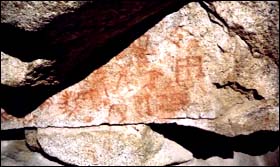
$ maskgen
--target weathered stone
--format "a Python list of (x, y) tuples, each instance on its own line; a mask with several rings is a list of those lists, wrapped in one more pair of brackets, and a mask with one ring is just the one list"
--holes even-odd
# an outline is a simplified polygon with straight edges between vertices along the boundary
[[(12, 140), (8, 141), (1, 141), (1, 166), (10, 166), (14, 165), (21, 166), (43, 166), (41, 165), (48, 166), (60, 166), (60, 164), (50, 161), (45, 157), (41, 156), (39, 153), (33, 152), (27, 149), (24, 140)], [(279, 166), (279, 148), (275, 149), (277, 150), (272, 151), (260, 156), (251, 156), (243, 153), (235, 152), (232, 158), (223, 159), (218, 157), (212, 157), (205, 160), (199, 159), (194, 158), (187, 162), (176, 164), (178, 165), (172, 164), (178, 166), (213, 166), (211, 165), (220, 166), (224, 165), (233, 166), (252, 166), (250, 165), (259, 166)]]
[(97, 127), (77, 128), (39, 128), (37, 136), (41, 147), (46, 153), (59, 159), (66, 163), (78, 165), (122, 165), (120, 166), (129, 165), (137, 166), (148, 165), (166, 165), (174, 163), (186, 162), (192, 158), (192, 154), (181, 146), (172, 141), (166, 139), (161, 135), (151, 130), (148, 126), (144, 125), (111, 126), (106, 125), (102, 125)]
[[(1, 129), (8, 129), (22, 127), (45, 127), (49, 126), (58, 127), (79, 127), (97, 125), (104, 123), (114, 124), (147, 123), (155, 122), (160, 123), (169, 123), (173, 122), (188, 126), (195, 126), (229, 136), (234, 136), (240, 134), (246, 134), (261, 130), (279, 130), (279, 99), (278, 67), (273, 56), (264, 56), (256, 57), (242, 34), (237, 32), (229, 26), (222, 26), (213, 20), (213, 16), (203, 3), (192, 2), (176, 12), (167, 16), (105, 65), (94, 71), (82, 81), (60, 92), (47, 100), (34, 111), (24, 118), (18, 119), (8, 115), (4, 111), (2, 114)], [(259, 15), (250, 15), (252, 24), (259, 22)], [(279, 9), (270, 5), (270, 3), (261, 3), (274, 11)], [(255, 28), (256, 34), (263, 34), (262, 28)], [(234, 18), (239, 18), (240, 12), (233, 12)], [(266, 41), (275, 47), (276, 40)], [(251, 7), (250, 11), (258, 10), (258, 8)], [(216, 20), (221, 20), (219, 16), (214, 15)], [(272, 20), (263, 20), (264, 24)], [(270, 38), (278, 38), (273, 36), (274, 30)], [(222, 6), (224, 2), (218, 2)], [(264, 34), (271, 32), (266, 30)]]
[(35, 60), (31, 62), (22, 62), (22, 61), (18, 59), (8, 55), (3, 52), (1, 52), (1, 84), (8, 85), (6, 86), (16, 87), (26, 85), (31, 85), (35, 86), (39, 84), (46, 85), (54, 85), (59, 83), (55, 80), (53, 76), (48, 75), (50, 76), (43, 75), (38, 72), (38, 69), (45, 68), (51, 68), (53, 62), (49, 60), (39, 59)]
[(41, 149), (41, 148), (37, 140), (37, 129), (27, 129), (23, 132), (25, 132), (26, 143), (32, 151), (37, 151)]
[(66, 13), (73, 12), (73, 10), (78, 8), (82, 5), (87, 1), (4, 1), (2, 2), (1, 3), (1, 23), (8, 23), (13, 24), (17, 27), (30, 31), (38, 30), (39, 29), (50, 22), (54, 18), (59, 15)]
[[(279, 66), (279, 8), (279, 1), (261, 2), (255, 2), (251, 1), (243, 2), (233, 2), (235, 1), (227, 2), (220, 2), (216, 1), (209, 4), (213, 11), (218, 13), (221, 18), (228, 24), (223, 26), (227, 26), (234, 32), (241, 37), (248, 46), (253, 57), (262, 57), (267, 56), (273, 60)], [(238, 13), (238, 15), (235, 14)]]

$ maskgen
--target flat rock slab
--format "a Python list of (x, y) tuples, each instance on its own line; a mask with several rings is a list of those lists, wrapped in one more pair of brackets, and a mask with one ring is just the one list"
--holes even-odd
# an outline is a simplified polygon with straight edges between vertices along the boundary
[(56, 157), (66, 163), (78, 165), (100, 165), (104, 166), (111, 165), (118, 165), (122, 166), (127, 165), (139, 166), (148, 165), (154, 165), (159, 166), (189, 161), (192, 157), (192, 154), (181, 146), (174, 142), (165, 138), (161, 135), (151, 130), (147, 125), (112, 126), (102, 125), (97, 127), (79, 128), (38, 128), (37, 137), (38, 142), (44, 151), (51, 156)]

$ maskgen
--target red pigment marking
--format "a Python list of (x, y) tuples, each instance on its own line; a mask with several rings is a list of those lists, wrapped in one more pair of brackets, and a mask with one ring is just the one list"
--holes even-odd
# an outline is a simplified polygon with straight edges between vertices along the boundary
[(78, 99), (80, 95), (79, 94), (79, 93), (74, 92), (65, 90), (62, 94), (59, 100), (60, 100), (58, 104), (59, 105), (59, 109), (62, 110), (62, 114), (66, 114), (69, 117), (73, 116), (71, 115), (77, 114), (79, 110), (81, 107), (77, 102)]
[(126, 67), (120, 67), (122, 68), (120, 72), (119, 71), (119, 76), (116, 86), (116, 91), (120, 89), (119, 88), (121, 84), (120, 84), (122, 80), (126, 85), (128, 83), (127, 79), (127, 75), (129, 71), (128, 70)]
[(94, 119), (90, 116), (85, 116), (83, 119), (84, 122), (87, 123), (94, 121), (92, 120)]
[(157, 81), (160, 77), (164, 76), (165, 75), (161, 72), (157, 70), (150, 70), (152, 71), (148, 71), (148, 72), (144, 74), (147, 75), (149, 78), (147, 84), (144, 85), (143, 88), (148, 88), (150, 90), (156, 89)]
[(120, 123), (124, 121), (126, 118), (126, 114), (125, 114), (127, 111), (127, 105), (123, 104), (114, 104), (110, 106), (109, 113), (109, 120), (119, 120), (118, 122)]
[(54, 104), (52, 100), (52, 98), (50, 98), (48, 99), (39, 106), (39, 110), (43, 110), (50, 107), (50, 106)]
[(175, 73), (176, 83), (181, 86), (187, 87), (188, 88), (192, 87), (194, 83), (193, 82), (194, 80), (198, 80), (202, 78), (204, 75), (203, 71), (202, 70), (202, 60), (201, 56), (190, 56), (188, 57), (176, 59), (176, 66)]

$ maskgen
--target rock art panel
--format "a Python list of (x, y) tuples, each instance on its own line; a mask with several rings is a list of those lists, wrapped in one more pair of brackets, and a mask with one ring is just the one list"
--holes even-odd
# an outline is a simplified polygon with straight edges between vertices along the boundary
[[(190, 39), (187, 43), (186, 47), (180, 46), (176, 49), (185, 49), (186, 53), (175, 53), (172, 59), (164, 58), (171, 63), (168, 67), (172, 69), (168, 73), (156, 63), (149, 62), (146, 51), (150, 51), (148, 46), (149, 42), (149, 36), (145, 35), (136, 41), (126, 50), (120, 54), (120, 58), (117, 57), (113, 60), (116, 64), (109, 64), (95, 71), (84, 80), (77, 84), (64, 90), (53, 97), (50, 98), (39, 107), (37, 111), (53, 114), (59, 114), (65, 121), (69, 120), (69, 127), (74, 125), (70, 122), (75, 119), (79, 119), (86, 124), (92, 123), (99, 124), (96, 122), (122, 123), (132, 123), (144, 121), (147, 122), (152, 122), (156, 119), (167, 118), (175, 118), (178, 116), (185, 116), (185, 111), (181, 109), (188, 106), (190, 100), (188, 94), (189, 90), (193, 87), (198, 85), (205, 93), (203, 82), (204, 73), (203, 72), (203, 56), (200, 51), (199, 42), (195, 39)], [(82, 120), (81, 115), (88, 116)], [(114, 120), (114, 117), (118, 117), (119, 121)], [(103, 114), (101, 121), (99, 116)], [(193, 48), (189, 52), (188, 48)], [(51, 110), (56, 110), (56, 112), (51, 112)], [(94, 117), (97, 113), (99, 117)], [(130, 56), (127, 54), (136, 54)], [(169, 35), (171, 36), (172, 30)]]
[[(106, 64), (94, 71), (83, 80), (65, 89), (48, 99), (32, 112), (24, 118), (15, 118), (9, 115), (3, 110), (1, 114), (3, 119), (1, 128), (6, 129), (35, 126), (40, 127), (79, 127), (97, 125), (105, 123), (112, 124), (157, 123), (167, 123), (175, 122), (182, 125), (199, 127), (230, 136), (250, 133), (260, 130), (279, 130), (279, 98), (278, 65), (268, 56), (256, 57), (251, 50), (250, 45), (243, 34), (227, 24), (227, 19), (220, 19), (219, 12), (225, 17), (222, 3), (214, 3), (217, 7), (216, 14), (213, 14), (213, 5), (194, 2), (186, 5), (178, 11), (168, 15), (140, 37), (134, 41), (125, 49), (113, 58)], [(258, 16), (252, 16), (251, 22), (258, 22)], [(262, 29), (255, 29), (256, 34), (262, 33)], [(238, 12), (232, 13), (236, 18), (240, 17)], [(270, 5), (267, 6), (274, 10), (278, 10)], [(271, 22), (270, 18), (265, 22)], [(252, 10), (258, 10), (252, 7)]]

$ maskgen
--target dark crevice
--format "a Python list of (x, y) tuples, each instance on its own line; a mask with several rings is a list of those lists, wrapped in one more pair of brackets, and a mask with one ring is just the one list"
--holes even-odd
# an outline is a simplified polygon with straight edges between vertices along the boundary
[(221, 46), (217, 44), (217, 46), (221, 51), (223, 53), (227, 52), (221, 47)]
[(193, 127), (182, 126), (175, 124), (149, 124), (151, 129), (161, 134), (165, 137), (179, 144), (191, 152), (195, 158), (202, 159), (206, 159), (214, 156), (218, 156), (222, 158), (233, 158), (234, 152), (240, 152), (254, 156), (262, 155), (267, 153), (269, 151), (274, 151), (279, 145), (278, 138), (279, 140), (279, 132), (267, 131), (260, 131), (247, 135), (241, 135), (234, 137), (229, 137), (212, 132)]
[(254, 39), (254, 37), (256, 34), (251, 32), (247, 32), (244, 28), (244, 27), (238, 24), (233, 24), (233, 26), (231, 26), (231, 31), (235, 32), (240, 38), (240, 39), (244, 41), (248, 47), (249, 50), (252, 56), (254, 55), (253, 49), (258, 50), (260, 50), (256, 47), (255, 47), (248, 41), (251, 41), (247, 39)]
[(1, 130), (1, 141), (4, 140), (21, 140), (25, 139), (25, 137), (24, 128), (20, 128), (22, 129), (17, 129), (5, 130)]
[[(189, 2), (182, 0), (176, 0), (172, 1), (166, 0), (158, 0), (152, 1), (144, 0), (134, 0), (136, 1), (124, 0), (119, 1), (112, 0), (96, 1), (82, 7), (73, 13), (69, 13), (56, 17), (53, 21), (37, 32), (29, 32), (15, 28), (9, 25), (1, 23), (1, 40), (2, 38), (1, 50), (11, 56), (16, 57), (24, 61), (32, 61), (39, 58), (43, 59), (54, 60), (53, 70), (45, 69), (47, 70), (40, 69), (38, 73), (42, 72), (41, 78), (47, 78), (47, 76), (53, 76), (60, 84), (47, 86), (41, 85), (32, 86), (28, 85), (17, 87), (13, 87), (1, 84), (1, 107), (8, 113), (17, 117), (23, 117), (34, 110), (44, 101), (51, 96), (60, 91), (82, 80), (93, 71), (105, 64), (115, 56), (130, 45), (134, 40), (138, 38), (160, 21), (162, 18), (171, 13), (177, 11)], [(112, 12), (107, 11), (114, 11), (119, 14), (112, 18)], [(111, 20), (106, 17), (110, 15)]]
[[(232, 26), (230, 27), (227, 23), (216, 11), (214, 6), (210, 3), (202, 1), (198, 2), (200, 3), (201, 7), (205, 9), (208, 15), (210, 21), (223, 27), (223, 25), (226, 26), (231, 33), (229, 35), (237, 34), (247, 45), (252, 56), (253, 54), (252, 47), (250, 43), (245, 39), (244, 34), (240, 33), (240, 31), (241, 29), (243, 33), (245, 33), (244, 28), (242, 26), (238, 25), (239, 26), (235, 25), (233, 28)], [(222, 26), (219, 22), (218, 22), (211, 18), (211, 14), (212, 15), (223, 24)]]
[[(211, 14), (219, 20), (222, 24), (228, 28), (229, 28), (229, 26), (225, 20), (216, 12), (213, 5), (212, 4), (205, 1), (199, 1), (199, 3), (201, 6), (201, 7), (205, 9), (208, 14), (208, 16)], [(222, 25), (209, 17), (210, 19), (210, 20), (219, 25), (222, 26)]]
[(166, 166), (177, 166), (181, 164), (190, 162), (192, 159), (187, 161), (176, 162), (165, 165)]
[(77, 166), (79, 165), (75, 165), (67, 163), (66, 163), (55, 157), (49, 155), (42, 150), (38, 151), (38, 153), (39, 153), (44, 157), (49, 160), (57, 163), (64, 166)]
[[(262, 42), (264, 46), (262, 47), (258, 47), (255, 43), (256, 43), (256, 41), (260, 42), (256, 36), (257, 36), (257, 34), (250, 32), (246, 31), (243, 26), (240, 25), (235, 23), (231, 23), (234, 25), (229, 25), (224, 18), (221, 17), (216, 11), (215, 6), (210, 2), (212, 1), (199, 1), (201, 7), (205, 9), (208, 15), (210, 21), (222, 27), (226, 26), (229, 32), (229, 36), (233, 36), (236, 35), (240, 37), (240, 39), (244, 41), (248, 47), (248, 49), (252, 56), (256, 58), (260, 58), (262, 56), (260, 55), (268, 56), (278, 67), (279, 65), (279, 58), (277, 58), (278, 52), (274, 55), (272, 49), (266, 49), (266, 51), (262, 50), (265, 46), (265, 43)], [(218, 21), (212, 18), (215, 17)], [(254, 54), (257, 53), (259, 54)]]
[(264, 97), (260, 95), (256, 89), (248, 89), (245, 87), (241, 85), (237, 82), (231, 82), (229, 81), (225, 84), (213, 83), (217, 88), (218, 89), (224, 88), (225, 89), (229, 87), (235, 91), (240, 92), (240, 93), (245, 95), (249, 100), (254, 100), (252, 99), (259, 100), (263, 100), (264, 98)]

